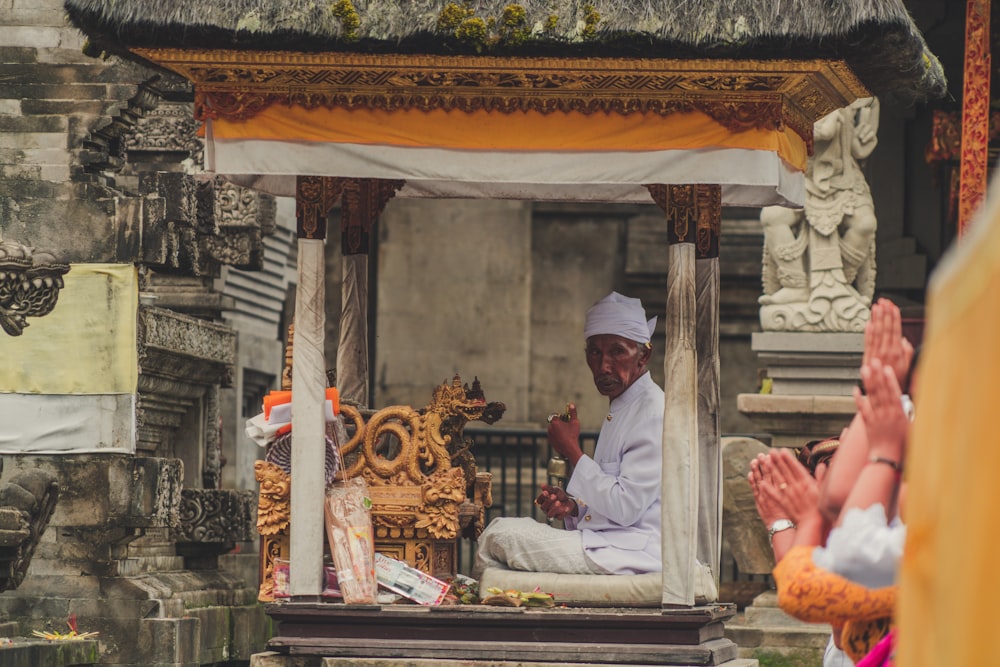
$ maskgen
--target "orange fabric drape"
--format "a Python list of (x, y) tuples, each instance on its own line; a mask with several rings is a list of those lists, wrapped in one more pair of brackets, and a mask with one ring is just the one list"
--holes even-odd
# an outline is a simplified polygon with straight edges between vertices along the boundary
[(907, 457), (908, 491), (905, 510), (907, 533), (900, 578), (898, 666), (903, 667), (938, 667), (942, 665), (995, 665), (996, 600), (1000, 590), (995, 563), (1000, 550), (1000, 484), (996, 483), (1000, 462), (1000, 447), (997, 442), (997, 417), (1000, 400), (1000, 346), (996, 340), (1000, 325), (1000, 208), (996, 181), (989, 195), (989, 210), (980, 213), (966, 237), (936, 270), (928, 300), (927, 325), (915, 394), (916, 415)]
[(439, 110), (429, 111), (325, 108), (307, 109), (297, 106), (272, 105), (245, 121), (213, 120), (213, 134), (218, 139), (246, 139), (321, 142), (478, 150), (537, 151), (640, 151), (712, 148), (744, 148), (777, 152), (790, 165), (805, 170), (807, 155), (806, 143), (789, 128), (781, 131), (754, 129), (737, 132), (730, 131), (706, 114), (695, 111), (664, 116), (645, 114), (603, 114), (518, 112), (507, 114), (485, 111), (466, 112)]

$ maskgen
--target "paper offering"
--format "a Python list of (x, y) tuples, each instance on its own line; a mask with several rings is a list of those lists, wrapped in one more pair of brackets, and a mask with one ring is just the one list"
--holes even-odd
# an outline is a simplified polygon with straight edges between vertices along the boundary
[(375, 553), (375, 567), (378, 584), (419, 604), (432, 606), (441, 604), (450, 588), (448, 584), (402, 562), (379, 553)]
[(333, 561), (336, 568), (339, 586), (345, 604), (374, 604), (376, 600), (376, 585), (373, 559), (374, 545), (367, 486), (361, 478), (352, 478), (341, 484), (335, 484), (327, 490), (325, 508), (327, 536)]

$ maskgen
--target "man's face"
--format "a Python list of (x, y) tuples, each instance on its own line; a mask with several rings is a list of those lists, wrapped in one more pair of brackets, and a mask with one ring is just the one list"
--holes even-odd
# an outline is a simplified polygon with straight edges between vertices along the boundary
[(612, 334), (601, 334), (588, 337), (585, 352), (588, 365), (593, 375), (595, 385), (600, 393), (610, 399), (616, 398), (620, 395), (644, 373), (650, 356), (650, 350), (640, 343)]

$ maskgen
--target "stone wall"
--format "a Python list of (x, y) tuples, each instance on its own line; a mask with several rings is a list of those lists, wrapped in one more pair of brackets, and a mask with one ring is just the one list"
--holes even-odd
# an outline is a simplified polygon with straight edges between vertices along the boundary
[(0, 92), (0, 233), (31, 247), (60, 249), (60, 258), (67, 262), (104, 262), (127, 261), (136, 242), (135, 229), (116, 216), (116, 204), (103, 183), (81, 171), (85, 137), (112, 117), (135, 94), (138, 81), (132, 68), (87, 57), (81, 51), (83, 39), (79, 33), (62, 25), (62, 6), (58, 0), (31, 2), (6, 0), (0, 24)]
[[(608, 403), (596, 392), (583, 355), (583, 330), (586, 308), (613, 289), (642, 298), (650, 317), (659, 316), (650, 369), (655, 382), (663, 383), (663, 347), (667, 260), (665, 215), (655, 206), (464, 201), (393, 200), (379, 222), (375, 406), (426, 403), (434, 386), (458, 371), (466, 379), (478, 374), (490, 399), (506, 402), (509, 408), (500, 426), (531, 425), (539, 428), (548, 414), (575, 401), (584, 429), (599, 430)], [(721, 316), (722, 431), (750, 433), (754, 425), (736, 410), (736, 394), (757, 391), (756, 360), (750, 350), (750, 333), (757, 329), (761, 235), (758, 221), (747, 211), (726, 209), (723, 223)], [(326, 289), (335, 291), (331, 276)]]
[[(219, 389), (232, 382), (234, 366), (257, 368), (246, 356), (236, 357), (239, 336), (219, 316), (237, 301), (216, 289), (223, 265), (260, 269), (264, 253), (262, 239), (275, 215), (268, 201), (194, 175), (200, 151), (187, 83), (119, 60), (84, 56), (82, 35), (66, 26), (60, 0), (1, 0), (0, 5), (0, 155), (0, 236), (53, 253), (61, 262), (135, 264), (139, 276), (138, 381), (136, 429), (139, 454), (9, 455), (0, 460), (5, 479), (21, 470), (42, 469), (53, 474), (63, 491), (21, 586), (0, 596), (0, 615), (24, 634), (43, 629), (65, 631), (68, 616), (75, 615), (82, 631), (99, 631), (98, 664), (126, 666), (158, 664), (197, 665), (248, 659), (270, 636), (266, 615), (256, 601), (256, 571), (233, 574), (218, 565), (237, 542), (252, 544), (252, 500), (245, 491), (219, 489), (222, 465)], [(272, 345), (244, 345), (244, 354), (275, 355), (264, 370), (280, 370), (281, 335), (276, 325), (264, 334)], [(286, 284), (277, 287), (277, 312), (284, 310)], [(242, 426), (242, 415), (228, 414), (223, 421)], [(283, 274), (288, 254), (277, 261)]]

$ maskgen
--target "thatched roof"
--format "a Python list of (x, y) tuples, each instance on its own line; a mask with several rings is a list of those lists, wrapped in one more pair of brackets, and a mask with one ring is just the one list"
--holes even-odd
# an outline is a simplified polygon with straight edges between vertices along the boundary
[(87, 34), (95, 48), (121, 54), (128, 47), (145, 47), (418, 53), (482, 53), (530, 55), (619, 56), (662, 58), (720, 57), (767, 59), (836, 58), (846, 60), (865, 85), (878, 95), (892, 94), (907, 102), (945, 94), (945, 82), (942, 70), (900, 0), (522, 0), (518, 3), (498, 0), (116, 0), (64, 0), (70, 20)]

